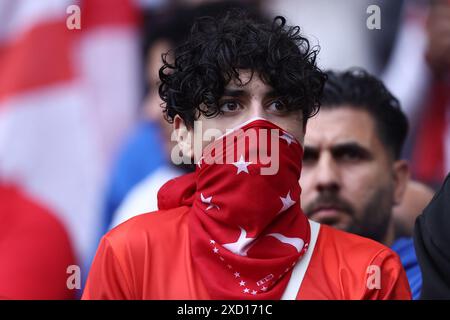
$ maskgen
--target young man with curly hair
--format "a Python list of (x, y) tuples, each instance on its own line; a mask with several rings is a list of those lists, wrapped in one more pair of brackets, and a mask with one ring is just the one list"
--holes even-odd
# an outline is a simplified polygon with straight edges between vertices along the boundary
[[(135, 217), (118, 226), (103, 237), (94, 260), (84, 293), (83, 299), (410, 299), (410, 289), (398, 256), (389, 249), (373, 241), (309, 221), (301, 210), (299, 181), (303, 152), (303, 141), (307, 121), (318, 109), (326, 76), (316, 65), (316, 51), (300, 33), (299, 27), (289, 27), (282, 17), (276, 17), (272, 23), (237, 12), (229, 12), (219, 19), (205, 17), (196, 22), (186, 43), (164, 58), (164, 64), (160, 71), (161, 84), (159, 90), (167, 119), (173, 123), (180, 149), (185, 159), (195, 159), (196, 172), (169, 181), (158, 192), (159, 211)], [(201, 157), (194, 149), (200, 136)]]

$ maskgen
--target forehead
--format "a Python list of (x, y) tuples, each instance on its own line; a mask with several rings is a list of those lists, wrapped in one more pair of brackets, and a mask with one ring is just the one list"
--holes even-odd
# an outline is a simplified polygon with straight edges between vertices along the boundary
[(239, 70), (239, 77), (240, 81), (234, 77), (226, 86), (227, 89), (237, 89), (253, 93), (257, 92), (264, 93), (268, 91), (273, 90), (271, 86), (262, 81), (259, 74), (257, 72), (253, 72), (249, 70)]
[(364, 147), (371, 149), (382, 147), (376, 131), (375, 122), (367, 111), (354, 109), (346, 106), (333, 109), (321, 109), (318, 114), (308, 120), (305, 139), (305, 144), (310, 146), (324, 148), (340, 144), (352, 142), (357, 143)]

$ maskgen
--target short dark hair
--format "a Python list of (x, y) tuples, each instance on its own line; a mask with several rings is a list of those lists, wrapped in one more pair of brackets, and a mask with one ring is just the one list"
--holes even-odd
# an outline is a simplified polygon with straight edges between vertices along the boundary
[(360, 68), (353, 68), (344, 72), (339, 72), (327, 71), (328, 79), (324, 88), (322, 100), (322, 109), (328, 109), (344, 107), (348, 107), (367, 111), (373, 119), (375, 123), (377, 132), (380, 139), (392, 156), (396, 159), (400, 158), (409, 127), (407, 118), (401, 109), (399, 101), (394, 97), (381, 81), (364, 70)]
[[(200, 114), (213, 118), (220, 113), (219, 101), (227, 84), (233, 79), (239, 80), (239, 69), (246, 69), (259, 74), (261, 80), (273, 87), (281, 97), (287, 108), (293, 110), (302, 110), (304, 122), (317, 111), (320, 105), (320, 99), (326, 76), (316, 65), (317, 48), (312, 48), (308, 40), (300, 34), (300, 28), (287, 26), (285, 18), (278, 16), (272, 21), (252, 16), (242, 10), (230, 10), (222, 18), (203, 17), (198, 19), (192, 28), (188, 41), (174, 50), (174, 63), (170, 62), (166, 54), (163, 58), (164, 64), (159, 73), (161, 84), (158, 91), (164, 103), (164, 113), (169, 123), (178, 114), (190, 127)], [(200, 108), (203, 103), (208, 108)]]

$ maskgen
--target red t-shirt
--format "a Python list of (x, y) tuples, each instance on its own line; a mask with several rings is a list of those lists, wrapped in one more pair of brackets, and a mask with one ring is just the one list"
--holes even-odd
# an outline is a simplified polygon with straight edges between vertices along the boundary
[(75, 264), (74, 254), (67, 234), (63, 226), (51, 213), (23, 195), (16, 188), (0, 186), (0, 299), (70, 299), (75, 298), (75, 292), (67, 288), (66, 281), (69, 276), (66, 272), (69, 265)]
[[(205, 287), (201, 276), (195, 268), (191, 256), (188, 223), (189, 207), (184, 207), (137, 216), (118, 226), (103, 237), (92, 265), (82, 299), (210, 299)], [(397, 255), (388, 248), (374, 241), (325, 226), (321, 226), (311, 259), (297, 295), (297, 299), (412, 299), (405, 272)], [(374, 289), (372, 279), (375, 272), (373, 266), (379, 269), (379, 282)]]

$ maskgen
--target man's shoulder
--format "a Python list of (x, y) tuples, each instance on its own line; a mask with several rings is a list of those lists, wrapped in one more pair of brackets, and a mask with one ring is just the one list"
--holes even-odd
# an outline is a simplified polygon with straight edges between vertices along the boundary
[(373, 262), (375, 262), (380, 259), (390, 256), (398, 257), (396, 253), (386, 246), (376, 241), (358, 235), (343, 231), (325, 225), (321, 225), (321, 229), (319, 237), (319, 250), (323, 251), (323, 254), (336, 256), (340, 259), (348, 260), (354, 263), (360, 262), (362, 267), (369, 265)]
[(104, 238), (110, 245), (116, 249), (144, 244), (151, 240), (153, 242), (176, 237), (182, 232), (187, 230), (187, 219), (190, 208), (186, 206), (179, 207), (167, 210), (160, 210), (142, 214), (133, 217), (110, 230), (104, 237)]
[(305, 299), (410, 299), (410, 294), (406, 277), (397, 254), (387, 247), (380, 243), (357, 235), (335, 229), (322, 224), (305, 280), (302, 286), (303, 290), (301, 297)]

